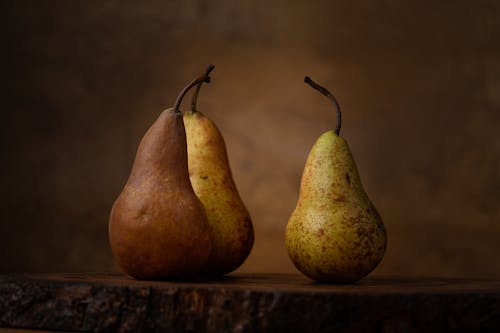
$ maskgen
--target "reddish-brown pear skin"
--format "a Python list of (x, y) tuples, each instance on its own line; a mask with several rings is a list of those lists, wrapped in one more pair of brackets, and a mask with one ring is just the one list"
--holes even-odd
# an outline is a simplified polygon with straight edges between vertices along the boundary
[(111, 212), (109, 224), (109, 239), (112, 251), (118, 264), (126, 274), (138, 279), (165, 279), (194, 275), (205, 265), (211, 250), (211, 242), (205, 210), (192, 188), (188, 172), (186, 136), (182, 114), (171, 109), (163, 111), (141, 140), (129, 178), (123, 190), (114, 204)]

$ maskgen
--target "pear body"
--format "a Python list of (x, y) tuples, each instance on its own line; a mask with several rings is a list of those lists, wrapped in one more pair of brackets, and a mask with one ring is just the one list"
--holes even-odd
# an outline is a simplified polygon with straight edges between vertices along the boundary
[(317, 281), (346, 283), (357, 281), (371, 272), (383, 258), (387, 240), (385, 227), (378, 212), (364, 191), (353, 157), (345, 140), (330, 130), (319, 137), (312, 148), (305, 165), (301, 182), (300, 196), (297, 205), (288, 222), (286, 230), (286, 245), (289, 256), (297, 269), (307, 276)]
[(118, 263), (125, 273), (139, 279), (162, 279), (189, 276), (197, 273), (206, 263), (211, 247), (211, 243), (206, 214), (203, 206), (193, 191), (189, 178), (187, 166), (187, 148), (185, 130), (182, 116), (170, 109), (163, 112), (141, 140), (129, 178), (123, 190), (113, 205), (109, 223), (109, 236), (111, 248)]
[(188, 153), (188, 165), (190, 178), (194, 191), (205, 207), (212, 236), (212, 251), (202, 273), (206, 275), (224, 275), (238, 268), (248, 256), (252, 248), (254, 239), (254, 232), (251, 217), (240, 197), (233, 179), (228, 159), (224, 140), (220, 132), (214, 123), (200, 112), (196, 111), (185, 112), (184, 119), (187, 137)]

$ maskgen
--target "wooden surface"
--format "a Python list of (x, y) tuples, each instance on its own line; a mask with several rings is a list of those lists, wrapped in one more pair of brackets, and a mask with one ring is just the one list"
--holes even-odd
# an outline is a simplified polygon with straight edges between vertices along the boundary
[(428, 278), (412, 279), (373, 277), (351, 285), (331, 285), (315, 283), (300, 275), (262, 274), (235, 275), (219, 279), (160, 282), (134, 280), (122, 275), (102, 274), (60, 274), (56, 275), (0, 275), (0, 327), (95, 332), (119, 331), (124, 332), (204, 332), (370, 332), (500, 332), (500, 281), (491, 280), (437, 279)]

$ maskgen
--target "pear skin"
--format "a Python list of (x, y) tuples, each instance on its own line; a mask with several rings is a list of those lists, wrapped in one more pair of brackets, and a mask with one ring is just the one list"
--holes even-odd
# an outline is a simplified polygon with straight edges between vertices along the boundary
[(215, 124), (201, 112), (185, 112), (184, 119), (186, 128), (188, 147), (188, 159), (189, 173), (193, 189), (205, 208), (212, 234), (212, 250), (206, 266), (202, 273), (209, 275), (224, 275), (238, 268), (248, 256), (253, 245), (254, 235), (252, 222), (249, 214), (240, 197), (232, 176), (223, 137)]
[[(188, 174), (186, 137), (182, 114), (177, 109), (182, 96), (174, 108), (163, 111), (141, 140), (129, 178), (124, 188), (114, 204), (111, 212), (109, 224), (109, 236), (111, 248), (117, 262), (124, 272), (137, 279), (161, 279), (191, 276), (197, 273), (205, 265), (211, 250), (211, 239), (205, 209), (192, 188)], [(187, 91), (187, 86), (182, 95)]]
[(317, 281), (347, 283), (359, 280), (374, 270), (384, 256), (387, 240), (386, 231), (381, 217), (365, 192), (353, 157), (346, 141), (332, 130), (325, 133), (319, 137), (313, 146), (306, 162), (301, 180), (300, 193), (297, 205), (290, 218), (286, 230), (286, 247), (289, 255), (296, 268), (307, 276)]
[[(201, 274), (216, 276), (227, 274), (240, 266), (248, 256), (252, 248), (254, 239), (254, 232), (251, 218), (239, 194), (233, 179), (229, 163), (224, 139), (214, 122), (196, 109), (196, 101), (201, 84), (199, 84), (193, 98), (192, 109), (184, 114), (184, 119), (187, 137), (188, 157), (188, 166), (190, 178), (194, 191), (205, 207), (212, 235), (212, 250), (206, 265)], [(213, 68), (213, 64), (207, 69), (206, 76)]]

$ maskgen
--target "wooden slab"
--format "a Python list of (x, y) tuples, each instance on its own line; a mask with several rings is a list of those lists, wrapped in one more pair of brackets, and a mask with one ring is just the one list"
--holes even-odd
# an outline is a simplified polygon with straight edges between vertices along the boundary
[(139, 281), (117, 274), (49, 274), (43, 275), (0, 275), (0, 327), (95, 332), (322, 332), (500, 332), (500, 281), (492, 280), (451, 279), (371, 277), (351, 285), (332, 285), (315, 283), (300, 275), (260, 274), (231, 275), (222, 279), (160, 282), (154, 281)]

